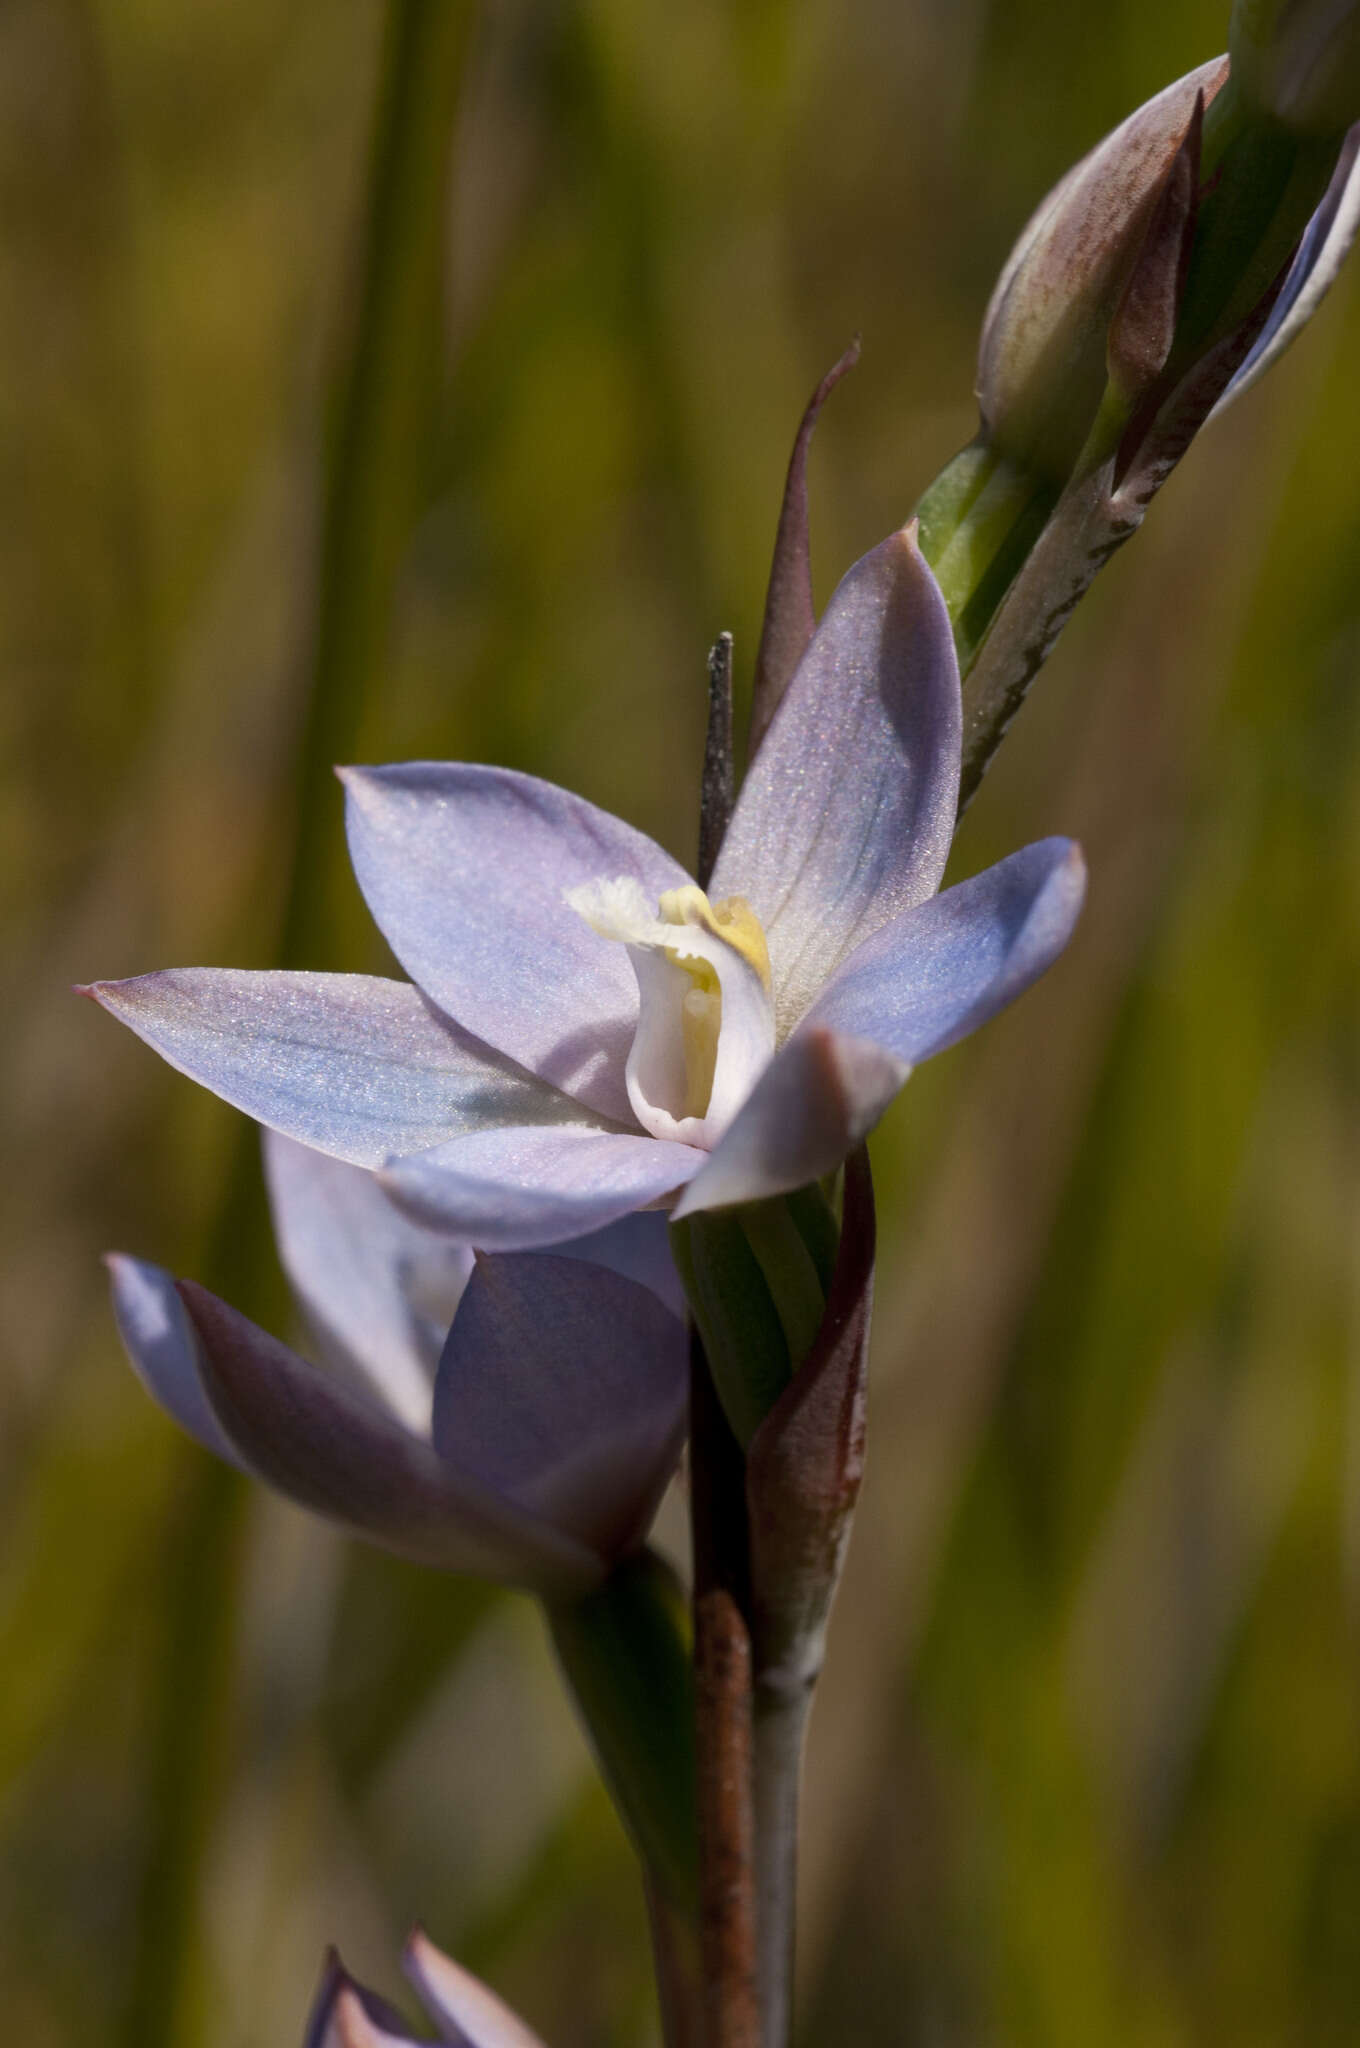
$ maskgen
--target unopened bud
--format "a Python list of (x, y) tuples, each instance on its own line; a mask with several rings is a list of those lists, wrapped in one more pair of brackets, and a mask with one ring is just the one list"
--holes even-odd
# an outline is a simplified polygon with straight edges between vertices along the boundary
[(1169, 340), (1194, 195), (1183, 152), (1196, 120), (1197, 103), (1211, 101), (1227, 76), (1227, 60), (1220, 57), (1180, 80), (1141, 107), (1071, 170), (1036, 211), (1002, 272), (985, 317), (979, 356), (978, 397), (985, 431), (993, 446), (1035, 474), (1065, 480), (1095, 421), (1112, 368), (1123, 378), (1159, 368)]
[(1339, 135), (1360, 119), (1360, 5), (1357, 0), (1236, 0), (1229, 34), (1234, 83), (1244, 102), (1298, 135), (1323, 137)]

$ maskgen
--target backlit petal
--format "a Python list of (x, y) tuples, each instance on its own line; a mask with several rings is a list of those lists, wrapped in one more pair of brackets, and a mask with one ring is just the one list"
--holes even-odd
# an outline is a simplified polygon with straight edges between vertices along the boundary
[(91, 986), (87, 992), (176, 1067), (258, 1121), (341, 1159), (372, 1167), (394, 1153), (420, 1149), (462, 1132), (522, 1121), (548, 1122), (567, 1111), (579, 1122), (581, 1111), (440, 1017), (409, 984), (362, 975), (185, 968)]
[(621, 951), (563, 908), (567, 890), (603, 877), (633, 876), (652, 899), (687, 880), (679, 864), (637, 830), (569, 793), (524, 774), (468, 764), (417, 764), (345, 770), (350, 848), (360, 886), (381, 929), (406, 970), (445, 1012), (531, 1071), (604, 1115), (631, 1122), (622, 1077), (638, 1006), (633, 976)]
[(948, 613), (910, 530), (894, 534), (852, 568), (834, 595), (743, 786), (711, 883), (711, 896), (745, 895), (768, 938), (780, 1032), (785, 1034), (844, 956), (883, 923), (934, 893), (942, 877), (954, 826), (959, 780), (961, 705), (959, 679)]
[(634, 1210), (658, 1204), (699, 1170), (708, 1155), (692, 1147), (652, 1138), (569, 1127), (483, 1133), (388, 1163), (380, 1179), (398, 1204), (416, 1219), (443, 1228), (485, 1250), (524, 1250), (553, 1244), (601, 1227)]
[(267, 1130), (264, 1151), (275, 1236), (283, 1266), (328, 1362), (373, 1389), (404, 1425), (425, 1434), (429, 1423), (434, 1375), (454, 1313), (472, 1267), (471, 1249), (444, 1234), (427, 1230), (399, 1212), (369, 1172)]

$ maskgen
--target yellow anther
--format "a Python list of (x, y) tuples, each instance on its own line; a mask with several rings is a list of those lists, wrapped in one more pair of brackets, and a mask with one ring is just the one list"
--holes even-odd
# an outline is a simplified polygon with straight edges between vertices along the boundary
[(767, 941), (761, 922), (744, 897), (734, 894), (712, 906), (713, 923), (710, 928), (745, 958), (754, 969), (768, 994), (771, 987), (771, 971)]
[(770, 963), (766, 938), (760, 921), (744, 897), (733, 895), (711, 905), (704, 891), (694, 884), (661, 894), (659, 905), (661, 920), (667, 924), (699, 926), (731, 947), (755, 970), (767, 992), (771, 985)]

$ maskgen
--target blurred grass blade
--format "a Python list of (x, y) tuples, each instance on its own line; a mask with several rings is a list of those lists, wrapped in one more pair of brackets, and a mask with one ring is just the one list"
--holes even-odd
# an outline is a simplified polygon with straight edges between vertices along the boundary
[[(368, 210), (352, 329), (337, 382), (323, 511), (313, 666), (304, 706), (293, 785), (297, 831), (276, 956), (283, 966), (320, 954), (334, 967), (343, 929), (334, 909), (341, 846), (330, 766), (354, 751), (368, 685), (384, 653), (400, 559), (421, 505), (423, 450), (440, 377), (448, 149), (474, 10), (436, 0), (395, 0), (389, 10), (368, 186)], [(232, 1655), (243, 1488), (233, 1475), (196, 1460), (169, 1557), (168, 1619), (148, 1809), (153, 1818), (122, 2039), (129, 2048), (189, 2048), (203, 2033), (194, 1993), (196, 1920), (202, 1859), (213, 1823)], [(253, 1128), (242, 1126), (233, 1150), (207, 1275), (213, 1286), (266, 1321), (265, 1303), (280, 1296)]]

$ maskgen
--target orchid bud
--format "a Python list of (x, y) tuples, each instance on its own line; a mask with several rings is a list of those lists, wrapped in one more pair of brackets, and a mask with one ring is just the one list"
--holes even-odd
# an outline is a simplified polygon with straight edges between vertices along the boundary
[[(1139, 108), (1068, 173), (1033, 215), (1003, 270), (985, 316), (979, 354), (978, 393), (984, 434), (999, 453), (1058, 484), (1067, 478), (1096, 418), (1110, 373), (1110, 334), (1135, 274), (1156, 262), (1155, 296), (1168, 297), (1160, 278), (1175, 279), (1182, 262), (1188, 215), (1183, 207), (1166, 226), (1164, 198), (1173, 182), (1201, 98), (1210, 103), (1227, 77), (1227, 62), (1220, 57), (1181, 79)], [(1160, 338), (1162, 360), (1170, 343), (1170, 331)], [(1154, 376), (1162, 362), (1147, 365)]]
[(1229, 34), (1234, 82), (1245, 103), (1299, 135), (1336, 136), (1360, 119), (1360, 5), (1350, 0), (1270, 0), (1236, 0)]

